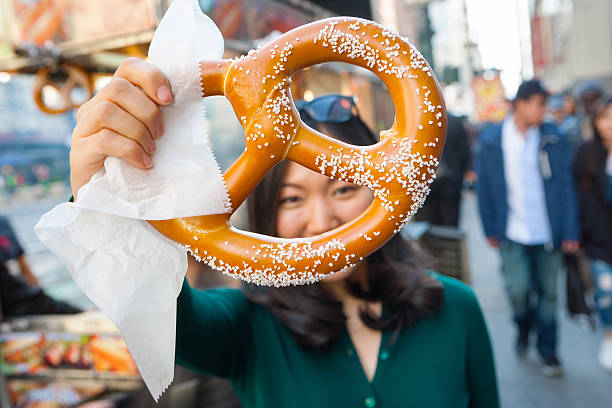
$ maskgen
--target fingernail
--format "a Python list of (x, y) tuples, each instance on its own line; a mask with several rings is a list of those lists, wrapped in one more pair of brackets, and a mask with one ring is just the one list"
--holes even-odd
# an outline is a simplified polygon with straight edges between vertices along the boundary
[(148, 152), (152, 154), (153, 153), (154, 153), (156, 149), (156, 145), (154, 141), (152, 140), (151, 139), (148, 143)]
[(166, 85), (161, 85), (157, 90), (157, 95), (159, 99), (162, 103), (168, 103), (171, 101), (172, 97), (170, 91)]
[(152, 160), (149, 156), (145, 154), (142, 158), (143, 164), (144, 164), (146, 168), (148, 168), (152, 167)]

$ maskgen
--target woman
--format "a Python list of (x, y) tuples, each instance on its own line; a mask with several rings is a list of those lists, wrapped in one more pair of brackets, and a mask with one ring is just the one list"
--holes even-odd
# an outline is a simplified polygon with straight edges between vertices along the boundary
[[(466, 285), (433, 273), (426, 273), (398, 236), (354, 268), (337, 273), (314, 285), (276, 289), (253, 287), (199, 291), (193, 289), (185, 282), (178, 300), (176, 361), (190, 368), (230, 379), (244, 407), (351, 407), (360, 406), (495, 407), (499, 405), (491, 347), (483, 317), (474, 295)], [(171, 97), (166, 79), (152, 65), (132, 59), (120, 65), (113, 80), (79, 111), (71, 153), (71, 178), (73, 194), (99, 169), (107, 155), (118, 156), (141, 168), (150, 168), (150, 156), (155, 150), (153, 141), (164, 133), (158, 105), (170, 103)], [(327, 178), (293, 163), (284, 163), (269, 174), (250, 199), (251, 224), (254, 231), (289, 238), (313, 236), (335, 228), (359, 215), (372, 201), (372, 193), (364, 187)], [(303, 105), (300, 109), (307, 121), (321, 130), (350, 143), (366, 145), (377, 141), (354, 113), (354, 106), (350, 100), (338, 97)]]
[(607, 97), (600, 102), (594, 112), (593, 122), (594, 138), (590, 141), (581, 146), (577, 154), (574, 169), (582, 235), (582, 245), (591, 262), (591, 269), (595, 287), (596, 303), (604, 332), (599, 354), (599, 362), (605, 370), (612, 372), (612, 97)]

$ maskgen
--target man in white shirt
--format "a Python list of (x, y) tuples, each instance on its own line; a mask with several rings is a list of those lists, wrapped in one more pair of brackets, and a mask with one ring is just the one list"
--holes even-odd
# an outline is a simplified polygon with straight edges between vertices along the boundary
[(481, 217), (486, 235), (490, 245), (500, 250), (503, 275), (518, 331), (516, 350), (520, 357), (526, 357), (531, 330), (537, 331), (537, 348), (543, 363), (542, 372), (550, 376), (561, 376), (563, 370), (557, 355), (557, 329), (556, 316), (558, 275), (563, 263), (562, 251), (572, 252), (578, 249), (578, 232), (575, 199), (571, 176), (571, 154), (567, 139), (554, 124), (543, 123), (548, 93), (536, 79), (522, 83), (513, 102), (513, 110), (502, 123), (485, 128), (481, 133), (476, 164), (478, 175), (478, 193)]

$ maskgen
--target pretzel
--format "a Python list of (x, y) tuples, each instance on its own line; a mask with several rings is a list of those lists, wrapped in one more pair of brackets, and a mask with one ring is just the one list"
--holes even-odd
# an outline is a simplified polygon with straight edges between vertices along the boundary
[[(53, 73), (62, 72), (66, 74), (66, 79), (62, 81), (53, 81), (49, 66), (44, 66), (37, 72), (33, 88), (33, 94), (36, 105), (44, 112), (50, 114), (60, 114), (79, 107), (93, 96), (93, 91), (92, 84), (88, 75), (84, 70), (75, 66), (66, 64), (61, 64), (53, 69)], [(46, 102), (43, 93), (44, 88), (48, 86), (55, 88), (61, 98), (61, 105), (57, 107), (50, 106)], [(83, 88), (85, 95), (76, 102), (72, 93), (77, 88)]]
[[(213, 268), (251, 283), (270, 286), (311, 283), (362, 260), (387, 242), (416, 211), (425, 200), (443, 149), (446, 130), (446, 115), (442, 95), (431, 69), (418, 51), (405, 39), (376, 23), (357, 18), (337, 17), (317, 21), (290, 31), (263, 47), (235, 60), (207, 61), (200, 63), (203, 96), (226, 95), (245, 130), (245, 150), (224, 174), (233, 208), (238, 208), (269, 170), (284, 159), (291, 160), (329, 177), (369, 187), (375, 196), (371, 205), (357, 218), (326, 233), (304, 239), (283, 239), (241, 231), (231, 226), (229, 213), (149, 222), (165, 236), (186, 246), (193, 255)], [(303, 123), (293, 104), (289, 88), (291, 74), (306, 67), (327, 61), (337, 61), (361, 66), (378, 75), (386, 85), (394, 102), (396, 117), (392, 128), (382, 132), (378, 144), (363, 147), (346, 144), (314, 131)]]

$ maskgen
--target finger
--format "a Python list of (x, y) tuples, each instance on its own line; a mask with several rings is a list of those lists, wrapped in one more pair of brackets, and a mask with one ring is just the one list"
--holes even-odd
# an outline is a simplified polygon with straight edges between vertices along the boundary
[[(129, 114), (141, 121), (148, 129), (153, 138), (160, 139), (164, 132), (163, 116), (157, 104), (152, 100), (139, 88), (124, 78), (118, 77), (112, 79), (98, 94), (98, 99), (111, 101), (120, 107)], [(92, 109), (89, 106), (87, 110)]]
[(84, 116), (89, 109), (97, 103), (97, 95), (95, 95), (95, 96), (84, 103), (78, 108), (76, 115), (77, 122)]
[(92, 107), (86, 114), (77, 124), (74, 133), (80, 137), (88, 137), (106, 128), (136, 142), (149, 154), (153, 154), (156, 148), (155, 143), (147, 127), (140, 121), (113, 102), (105, 100)]
[(157, 103), (163, 105), (169, 104), (172, 99), (169, 82), (162, 72), (152, 64), (143, 61), (136, 58), (128, 58), (122, 62), (116, 71), (113, 77), (120, 77), (125, 79), (142, 89), (147, 95), (150, 98)]
[(91, 144), (91, 148), (103, 153), (107, 156), (112, 156), (124, 159), (134, 166), (143, 169), (147, 169), (152, 167), (152, 159), (142, 147), (140, 144), (110, 129), (102, 129), (86, 140)]

